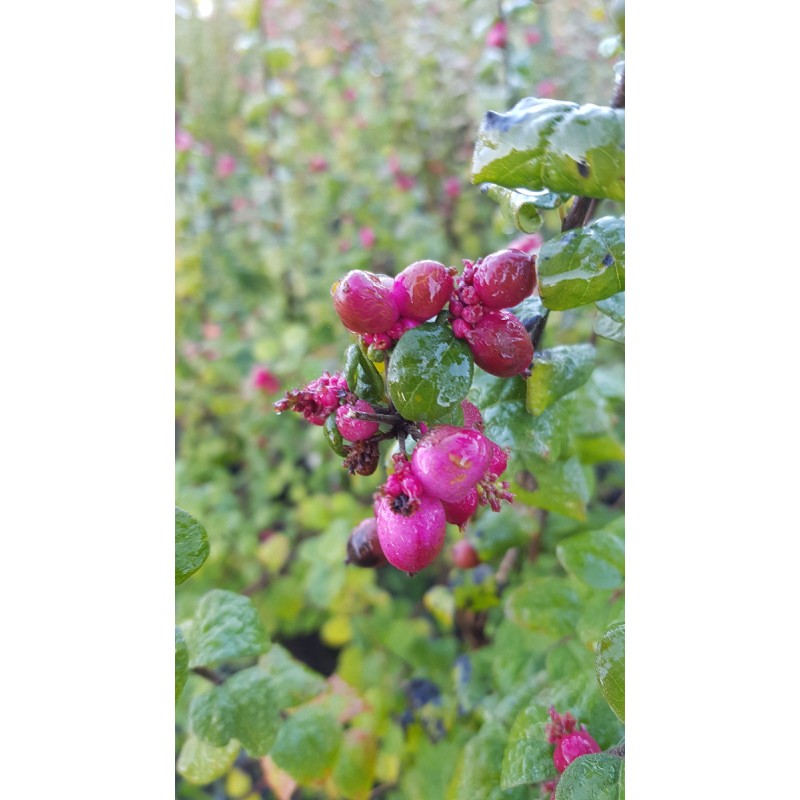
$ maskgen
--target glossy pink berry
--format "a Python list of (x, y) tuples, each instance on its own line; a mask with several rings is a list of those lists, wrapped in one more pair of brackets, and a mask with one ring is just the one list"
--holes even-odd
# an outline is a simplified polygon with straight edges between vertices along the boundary
[(397, 502), (400, 498), (380, 497), (376, 504), (377, 532), (381, 548), (389, 563), (401, 570), (411, 573), (415, 573), (429, 565), (440, 552), (445, 539), (446, 523), (444, 510), (441, 501), (428, 495), (424, 495), (420, 498), (417, 509), (406, 515), (393, 509), (402, 505)]
[(439, 313), (449, 301), (454, 285), (453, 277), (449, 270), (441, 263), (429, 260), (422, 260), (409, 265), (395, 278), (393, 294), (401, 316), (420, 321), (425, 321)]
[(460, 526), (464, 525), (473, 515), (477, 509), (479, 502), (479, 496), (476, 488), (472, 488), (462, 500), (452, 503), (443, 501), (446, 519), (448, 523)]
[(482, 259), (476, 266), (473, 281), (474, 288), (484, 305), (493, 309), (509, 308), (518, 304), (532, 293), (536, 283), (535, 266), (535, 258), (528, 254), (518, 250), (506, 249), (491, 254)]
[(488, 470), (493, 475), (499, 476), (504, 472), (507, 467), (508, 461), (508, 453), (495, 443), (490, 441), (492, 451), (491, 454), (491, 458)]
[(559, 773), (563, 772), (570, 763), (582, 755), (601, 752), (601, 748), (592, 736), (585, 730), (578, 730), (563, 737), (556, 744), (553, 756), (554, 765)]
[(351, 414), (353, 410), (366, 413), (374, 413), (374, 409), (367, 401), (360, 399), (352, 405), (341, 405), (336, 412), (336, 426), (344, 438), (352, 442), (362, 441), (371, 437), (378, 431), (379, 425), (373, 421), (361, 420)]
[(481, 560), (473, 545), (466, 539), (462, 539), (453, 546), (452, 555), (455, 566), (461, 569), (472, 569), (480, 564)]
[(475, 362), (480, 368), (493, 375), (501, 377), (509, 377), (525, 372), (530, 366), (533, 359), (533, 347), (527, 332), (517, 317), (507, 311), (486, 311), (476, 325), (465, 333), (465, 338), (471, 348)]
[(413, 453), (411, 463), (412, 471), (428, 494), (450, 503), (461, 501), (484, 475), (491, 459), (490, 441), (477, 430), (445, 425), (433, 427), (418, 443)]
[(382, 333), (389, 330), (399, 317), (397, 305), (392, 295), (393, 281), (387, 276), (381, 276), (361, 270), (354, 270), (349, 272), (338, 282), (334, 284), (331, 291), (335, 310), (346, 328), (356, 333)]

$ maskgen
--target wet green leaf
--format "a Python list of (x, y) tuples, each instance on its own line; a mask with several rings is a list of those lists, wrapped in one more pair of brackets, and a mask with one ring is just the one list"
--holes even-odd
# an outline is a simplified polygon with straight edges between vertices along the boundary
[(272, 688), (276, 696), (276, 703), (280, 709), (290, 708), (305, 702), (320, 694), (326, 687), (325, 680), (318, 674), (297, 660), (284, 648), (278, 644), (272, 644), (268, 652), (259, 659), (259, 666), (263, 672), (269, 676)]
[(322, 777), (334, 764), (342, 739), (342, 731), (336, 720), (325, 710), (316, 706), (307, 706), (301, 708), (281, 725), (276, 741), (270, 753), (271, 757), (280, 768), (288, 772), (299, 782), (307, 782)]
[(620, 623), (611, 627), (599, 641), (596, 647), (596, 671), (601, 690), (608, 703), (619, 719), (624, 723), (625, 703), (625, 623)]
[(333, 780), (339, 790), (348, 798), (354, 798), (358, 800), (367, 800), (372, 787), (374, 776), (377, 751), (375, 739), (365, 732), (357, 729), (349, 729), (344, 737), (333, 772)]
[[(482, 192), (497, 202), (504, 218), (518, 229), (526, 233), (532, 233), (542, 226), (542, 220), (535, 202), (536, 193), (530, 193), (525, 190), (514, 190), (501, 187), (494, 184), (485, 184), (482, 188)], [(548, 193), (549, 198), (554, 196)]]
[(343, 458), (346, 454), (343, 438), (336, 424), (336, 414), (330, 414), (326, 419), (322, 427), (325, 439), (333, 452)]
[(208, 535), (204, 527), (199, 521), (186, 511), (176, 506), (175, 511), (175, 584), (180, 585), (200, 568), (208, 557), (209, 551)]
[(238, 672), (228, 679), (222, 688), (227, 690), (230, 700), (233, 736), (240, 742), (251, 756), (262, 756), (268, 753), (276, 738), (279, 725), (279, 709), (275, 692), (272, 687), (270, 677), (258, 667), (252, 667)]
[(508, 596), (505, 607), (506, 615), (512, 622), (526, 629), (556, 638), (573, 634), (581, 611), (581, 602), (577, 593), (564, 578), (544, 577), (531, 580), (512, 591)]
[(190, 727), (193, 734), (207, 743), (216, 747), (224, 747), (233, 737), (233, 707), (226, 684), (214, 686), (208, 691), (193, 698), (190, 707), (189, 713)]
[(190, 667), (214, 666), (224, 662), (256, 656), (263, 652), (267, 644), (267, 638), (255, 608), (249, 598), (226, 590), (213, 589), (201, 598), (187, 635), (190, 657)]
[(540, 705), (533, 705), (522, 710), (517, 716), (512, 726), (505, 748), (502, 765), (501, 785), (503, 789), (530, 783), (536, 783), (554, 778), (557, 774), (553, 761), (553, 745), (547, 742), (546, 726), (549, 719), (547, 707)]
[(452, 407), (458, 405), (466, 396), (471, 384), (473, 375), (473, 359), (467, 343), (455, 338), (449, 326), (435, 323), (425, 323), (406, 332), (395, 346), (387, 373), (389, 393), (399, 413), (406, 419), (431, 423), (436, 422), (451, 412)]
[(599, 312), (594, 324), (594, 331), (600, 336), (624, 344), (625, 340), (625, 292), (619, 292), (611, 297), (595, 304)]
[(184, 687), (188, 677), (188, 661), (189, 659), (188, 650), (185, 639), (180, 627), (175, 626), (175, 699), (176, 703)]
[(545, 306), (555, 310), (564, 310), (607, 299), (625, 289), (625, 227), (624, 218), (604, 217), (587, 226), (569, 231), (558, 238), (550, 239), (542, 246), (537, 263), (537, 270), (540, 295)]
[(581, 756), (573, 761), (561, 775), (555, 793), (555, 800), (624, 800), (625, 794), (624, 788), (625, 776), (624, 759), (604, 753), (595, 753)]
[(473, 155), (472, 170), (472, 183), (489, 182), (512, 189), (547, 190), (583, 196), (623, 201), (625, 197), (624, 110), (539, 98), (524, 98), (506, 113), (487, 112), (479, 130)]
[(383, 380), (372, 362), (367, 358), (358, 345), (354, 344), (347, 347), (344, 374), (349, 389), (362, 399), (373, 404), (381, 404), (385, 402), (385, 392)]
[(538, 416), (555, 401), (582, 385), (589, 379), (595, 364), (595, 349), (590, 343), (558, 346), (544, 350), (535, 355), (531, 375), (526, 382), (526, 406), (531, 413)]
[(624, 557), (624, 542), (610, 531), (599, 530), (583, 532), (569, 537), (560, 542), (556, 549), (557, 558), (566, 570), (580, 580), (595, 588), (604, 589), (614, 589), (620, 587), (624, 581), (625, 562)]
[(184, 743), (177, 762), (177, 772), (181, 775), (190, 783), (198, 785), (204, 785), (210, 783), (225, 774), (233, 764), (240, 749), (240, 745), (236, 740), (232, 740), (224, 747), (215, 747), (190, 734)]

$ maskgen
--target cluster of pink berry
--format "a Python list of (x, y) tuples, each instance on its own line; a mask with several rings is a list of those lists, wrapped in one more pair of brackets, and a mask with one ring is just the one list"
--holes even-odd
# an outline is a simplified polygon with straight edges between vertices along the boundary
[[(559, 714), (552, 705), (549, 710), (551, 721), (546, 727), (547, 741), (555, 746), (553, 756), (554, 766), (559, 774), (563, 773), (569, 764), (579, 757), (588, 754), (601, 752), (600, 746), (584, 726), (576, 730), (578, 723), (571, 713)], [(553, 790), (553, 797), (556, 781), (546, 784), (545, 789)]]
[(405, 268), (395, 279), (361, 270), (352, 270), (332, 287), (334, 309), (347, 329), (361, 336), (374, 361), (381, 360), (380, 352), (390, 349), (406, 331), (436, 316), (447, 306), (454, 336), (466, 340), (478, 366), (493, 375), (504, 377), (527, 373), (533, 358), (533, 348), (527, 332), (519, 319), (507, 310), (531, 295), (536, 285), (535, 255), (507, 248), (473, 262), (464, 259), (464, 271), (456, 282), (457, 269), (429, 260), (418, 261)]
[[(533, 358), (533, 347), (524, 326), (507, 309), (531, 294), (535, 287), (535, 256), (516, 250), (502, 250), (474, 263), (466, 261), (463, 274), (457, 278), (457, 270), (432, 260), (417, 261), (406, 268), (395, 278), (359, 270), (351, 271), (332, 287), (333, 306), (345, 327), (360, 338), (359, 351), (378, 380), (380, 395), (389, 405), (374, 405), (358, 395), (343, 375), (326, 373), (302, 389), (289, 391), (275, 406), (277, 411), (295, 410), (312, 424), (323, 426), (329, 442), (352, 474), (371, 475), (380, 461), (379, 442), (395, 438), (401, 447), (392, 458), (392, 472), (374, 496), (374, 517), (364, 520), (352, 531), (348, 544), (348, 563), (372, 567), (390, 564), (412, 575), (432, 562), (443, 546), (447, 522), (459, 526), (462, 531), (481, 505), (499, 512), (502, 501), (513, 502), (508, 482), (500, 479), (507, 466), (509, 454), (486, 436), (479, 409), (462, 399), (463, 426), (409, 420), (398, 414), (372, 365), (388, 359), (396, 342), (411, 329), (436, 317), (441, 325), (451, 324), (454, 337), (466, 340), (477, 364), (488, 372), (505, 377), (526, 372)], [(472, 551), (455, 559), (472, 567), (478, 559)], [(417, 442), (409, 458), (405, 445), (409, 438)]]

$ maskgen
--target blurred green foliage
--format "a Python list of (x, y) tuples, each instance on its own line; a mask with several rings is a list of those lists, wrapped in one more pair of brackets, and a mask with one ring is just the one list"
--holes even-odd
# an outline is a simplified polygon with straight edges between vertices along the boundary
[[(350, 268), (395, 274), (413, 261), (428, 258), (456, 265), (507, 245), (520, 234), (469, 178), (476, 130), (488, 108), (503, 111), (528, 94), (604, 104), (609, 101), (620, 43), (600, 1), (556, 3), (368, 0), (178, 1), (176, 14), (176, 503), (203, 523), (210, 547), (208, 558), (176, 591), (183, 691), (175, 708), (179, 798), (366, 797), (419, 798), (539, 797), (506, 747), (527, 741), (519, 715), (552, 702), (572, 711), (605, 749), (619, 742), (623, 727), (606, 704), (594, 676), (594, 646), (611, 624), (623, 619), (622, 569), (615, 545), (622, 542), (622, 346), (599, 338), (593, 377), (535, 418), (525, 413), (525, 389), (482, 375), (472, 394), (488, 398), (493, 439), (530, 437), (512, 463), (520, 502), (498, 514), (484, 514), (467, 532), (486, 564), (469, 573), (453, 569), (446, 553), (412, 579), (394, 570), (360, 570), (343, 564), (348, 531), (371, 513), (372, 494), (384, 476), (350, 477), (317, 428), (271, 408), (284, 391), (341, 368), (351, 338), (334, 317), (329, 286)], [(248, 595), (259, 622), (242, 666), (268, 673), (283, 718), (272, 758), (259, 760), (232, 741), (217, 749), (190, 729), (189, 708), (212, 684), (185, 665), (198, 665), (198, 626), (220, 591)], [(543, 344), (554, 346), (586, 343), (593, 335), (594, 307), (552, 313)], [(558, 502), (536, 503), (543, 490), (527, 478), (534, 463), (560, 484)], [(507, 48), (486, 44), (500, 9), (509, 25)], [(558, 208), (541, 209), (544, 239), (557, 237), (561, 221)], [(518, 556), (510, 575), (497, 577), (510, 547)], [(583, 426), (567, 435), (558, 425), (566, 414)], [(227, 683), (233, 666), (223, 661), (217, 675)], [(588, 555), (578, 546), (581, 535), (593, 545)], [(518, 783), (500, 786), (505, 771)], [(260, 735), (257, 718), (248, 736)]]

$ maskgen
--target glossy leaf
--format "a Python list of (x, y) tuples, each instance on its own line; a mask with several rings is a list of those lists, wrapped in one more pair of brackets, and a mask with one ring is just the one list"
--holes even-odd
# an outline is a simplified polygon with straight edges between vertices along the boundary
[(281, 725), (276, 741), (270, 753), (271, 757), (280, 768), (290, 773), (297, 781), (306, 782), (322, 777), (332, 766), (336, 758), (342, 739), (342, 731), (336, 720), (323, 708), (316, 706), (306, 706), (299, 709)]
[(198, 785), (204, 785), (210, 783), (225, 774), (233, 764), (240, 749), (240, 744), (235, 740), (231, 740), (225, 747), (216, 747), (190, 734), (184, 743), (177, 762), (177, 772), (181, 775), (190, 783)]
[(623, 585), (625, 568), (624, 553), (624, 544), (622, 540), (609, 531), (599, 530), (581, 533), (567, 538), (560, 542), (556, 549), (556, 554), (559, 561), (566, 570), (580, 580), (595, 588), (604, 589), (614, 589)]
[[(480, 190), (485, 194), (497, 202), (504, 218), (518, 229), (526, 233), (532, 233), (542, 226), (542, 219), (536, 204), (530, 197), (536, 197), (536, 193), (530, 193), (525, 190), (512, 190), (493, 184), (485, 184)], [(549, 192), (548, 196), (553, 197)]]
[(175, 699), (176, 703), (186, 683), (188, 676), (188, 667), (189, 657), (188, 650), (185, 639), (180, 627), (175, 626)]
[(513, 590), (508, 596), (505, 607), (506, 615), (512, 622), (526, 629), (556, 638), (573, 634), (581, 611), (581, 602), (577, 593), (563, 578), (545, 577), (529, 581)]
[(290, 708), (305, 702), (320, 694), (326, 687), (325, 680), (318, 674), (297, 660), (284, 648), (278, 644), (272, 644), (268, 652), (259, 659), (259, 667), (270, 679), (272, 689), (275, 695), (275, 701), (280, 709)]
[(260, 620), (251, 600), (247, 597), (225, 590), (215, 589), (202, 596), (187, 634), (190, 656), (190, 667), (214, 666), (227, 661), (232, 661), (256, 656), (263, 652), (267, 644), (267, 638)]
[(199, 521), (186, 511), (176, 506), (175, 511), (175, 584), (179, 585), (185, 581), (201, 567), (208, 557), (209, 553), (208, 535), (204, 527)]
[(496, 378), (479, 371), (475, 377), (470, 398), (481, 409), (487, 436), (502, 447), (509, 448), (511, 452), (508, 469), (504, 476), (513, 481), (512, 489), (522, 502), (581, 520), (585, 519), (589, 490), (580, 462), (570, 454), (571, 414), (570, 398), (566, 397), (555, 403), (537, 418), (526, 411), (526, 388), (524, 379), (517, 377), (508, 379)]
[(195, 736), (207, 743), (216, 747), (224, 747), (233, 737), (233, 706), (227, 688), (227, 684), (215, 686), (208, 691), (193, 698), (190, 707), (189, 713), (190, 727)]
[(357, 344), (349, 345), (346, 353), (344, 375), (349, 389), (362, 399), (373, 404), (382, 404), (385, 400), (385, 393), (383, 380), (373, 364), (365, 355)]
[(336, 414), (330, 414), (326, 419), (323, 425), (323, 432), (325, 439), (333, 452), (340, 457), (346, 456), (346, 452), (343, 438), (336, 424)]
[(625, 292), (619, 292), (611, 297), (595, 304), (599, 312), (594, 324), (594, 331), (600, 336), (624, 344), (625, 340)]
[(395, 346), (387, 372), (389, 394), (400, 414), (407, 419), (432, 423), (440, 420), (465, 398), (472, 382), (473, 372), (473, 359), (468, 345), (462, 340), (456, 339), (449, 326), (436, 323), (425, 323), (406, 332)]
[(607, 299), (625, 289), (625, 227), (624, 218), (604, 217), (587, 226), (569, 231), (558, 238), (550, 239), (542, 246), (537, 263), (540, 296), (544, 305), (553, 310), (564, 310)]
[(609, 705), (620, 720), (624, 723), (625, 705), (625, 623), (620, 623), (611, 627), (599, 641), (595, 650), (596, 659), (595, 664), (598, 681), (602, 692)]
[(561, 776), (556, 788), (555, 800), (624, 800), (625, 794), (624, 784), (625, 780), (624, 759), (604, 753), (595, 753), (578, 757), (567, 768)]
[(505, 789), (519, 785), (544, 781), (556, 777), (556, 771), (553, 760), (553, 745), (547, 742), (546, 725), (549, 720), (547, 707), (540, 705), (533, 705), (522, 710), (517, 716), (511, 728), (504, 752), (501, 779), (501, 786)]
[(526, 382), (526, 406), (531, 413), (538, 416), (554, 402), (585, 383), (591, 375), (595, 361), (595, 349), (591, 344), (561, 345), (537, 353), (534, 359), (531, 375)]
[(257, 666), (237, 672), (223, 684), (230, 698), (231, 714), (233, 735), (244, 747), (251, 756), (262, 756), (268, 753), (276, 738), (279, 725), (279, 709), (275, 692), (272, 687), (270, 677)]
[(473, 155), (472, 170), (472, 183), (490, 182), (512, 189), (547, 190), (583, 196), (623, 201), (625, 197), (624, 110), (533, 97), (522, 100), (506, 113), (487, 112), (479, 130)]

